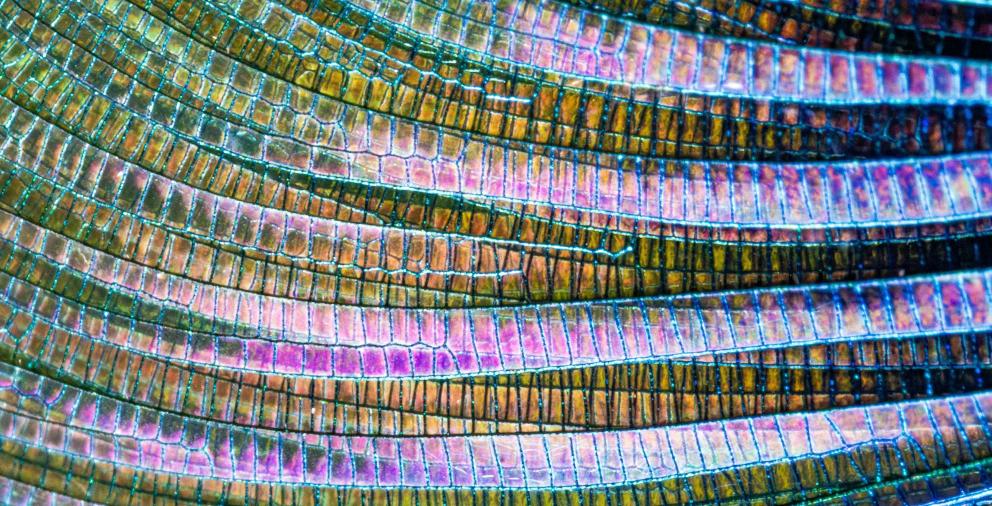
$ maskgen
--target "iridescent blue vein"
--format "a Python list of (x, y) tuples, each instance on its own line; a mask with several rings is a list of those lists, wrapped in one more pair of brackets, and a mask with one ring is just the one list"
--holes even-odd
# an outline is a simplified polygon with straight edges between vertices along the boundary
[[(508, 55), (575, 41), (576, 37), (567, 35), (575, 25), (607, 33), (622, 33), (631, 18), (663, 26), (683, 27), (713, 34), (744, 35), (756, 39), (792, 45), (863, 50), (867, 52), (893, 52), (910, 51), (965, 56), (980, 55), (991, 41), (988, 19), (978, 7), (930, 0), (915, 2), (912, 10), (896, 2), (753, 1), (734, 5), (714, 2), (656, 0), (628, 2), (588, 0), (570, 0), (563, 2), (519, 1), (500, 4), (434, 0), (393, 0), (386, 2), (365, 1), (354, 2), (404, 27), (410, 27), (427, 37), (441, 39), (480, 51)], [(569, 8), (568, 3), (592, 9)]]
[(5, 504), (21, 506), (27, 506), (31, 505), (38, 506), (44, 505), (57, 506), (61, 505), (70, 506), (82, 506), (88, 503), (42, 489), (34, 487), (22, 482), (7, 478), (0, 478), (0, 496)]
[[(861, 163), (798, 164), (790, 165), (695, 162), (684, 163), (621, 157), (597, 156), (595, 164), (564, 160), (559, 169), (558, 160), (522, 151), (502, 153), (520, 160), (525, 172), (497, 172), (497, 157), (482, 151), (474, 161), (460, 156), (446, 163), (402, 153), (373, 159), (361, 151), (341, 158), (317, 146), (310, 146), (283, 138), (273, 138), (229, 125), (219, 125), (223, 132), (215, 146), (201, 135), (211, 126), (204, 123), (187, 132), (173, 130), (165, 123), (162, 130), (174, 132), (180, 139), (206, 146), (238, 161), (262, 158), (277, 171), (295, 175), (315, 174), (346, 179), (360, 178), (394, 186), (412, 187), (474, 197), (502, 197), (509, 201), (544, 203), (560, 207), (607, 211), (633, 217), (659, 218), (667, 222), (695, 225), (720, 224), (760, 225), (781, 223), (812, 228), (822, 225), (870, 225), (880, 222), (898, 224), (900, 212), (905, 223), (943, 220), (952, 216), (926, 216), (928, 210), (985, 207), (984, 195), (975, 196), (972, 188), (989, 177), (988, 154), (972, 155), (958, 159), (890, 160), (866, 167)], [(239, 152), (237, 138), (252, 138), (254, 149)], [(267, 146), (276, 146), (294, 155), (275, 155), (258, 151)], [(920, 178), (920, 174), (934, 174), (938, 178), (945, 173), (952, 179), (945, 183), (938, 179)], [(933, 199), (948, 199), (952, 202), (924, 202), (928, 195)], [(391, 131), (381, 131), (385, 143), (393, 135)], [(194, 113), (176, 108), (177, 117)], [(464, 172), (457, 167), (472, 167), (472, 172)], [(364, 160), (375, 160), (376, 166), (367, 165)], [(472, 154), (474, 146), (466, 146), (466, 151)], [(928, 192), (919, 187), (929, 183)], [(728, 206), (717, 207), (724, 200)]]
[(794, 504), (964, 504), (992, 498), (992, 102), (992, 9), (982, 2), (905, 2), (517, 0), (317, 0), (0, 0), (0, 502), (15, 504)]
[[(784, 289), (597, 303), (588, 305), (558, 304), (504, 308), (436, 311), (390, 310), (318, 304), (256, 296), (208, 286), (188, 292), (169, 283), (154, 298), (129, 295), (139, 290), (113, 286), (64, 266), (50, 287), (26, 272), (27, 282), (2, 276), (18, 296), (8, 301), (7, 310), (32, 314), (32, 319), (57, 328), (61, 325), (52, 318), (64, 311), (77, 315), (66, 331), (90, 329), (119, 305), (130, 309), (102, 325), (98, 336), (131, 352), (183, 362), (263, 373), (326, 377), (444, 377), (667, 359), (687, 359), (718, 353), (757, 351), (862, 340), (882, 340), (989, 331), (989, 272), (843, 285), (823, 285), (804, 291)], [(113, 294), (94, 315), (57, 291), (62, 279), (78, 277), (91, 294)], [(146, 323), (140, 327), (123, 327), (112, 322), (127, 317)], [(94, 304), (100, 300), (76, 296), (78, 302)]]
[[(250, 431), (214, 423), (193, 423), (168, 415), (145, 414), (142, 409), (124, 409), (118, 402), (48, 380), (6, 365), (0, 420), (4, 438), (66, 454), (86, 452), (97, 461), (112, 461), (168, 473), (250, 481), (368, 487), (498, 487), (505, 488), (582, 487), (653, 480), (804, 459), (851, 459), (856, 452), (895, 446), (902, 439), (917, 445), (946, 446), (939, 436), (941, 430), (990, 432), (984, 414), (989, 396), (976, 395), (869, 408), (844, 409), (822, 414), (799, 414), (660, 429), (553, 435), (432, 438), (424, 440), (403, 438), (329, 437), (303, 439), (299, 434)], [(965, 447), (952, 458), (930, 460), (925, 457), (910, 466), (929, 470), (988, 457), (984, 439), (960, 444)], [(835, 478), (866, 483), (879, 478), (865, 474)], [(880, 469), (880, 474), (898, 476), (908, 469)], [(594, 448), (594, 458), (578, 458), (579, 450)]]
[[(668, 30), (629, 23), (625, 33), (615, 35), (613, 45), (604, 44), (601, 32), (558, 34), (556, 41), (573, 39), (575, 46), (570, 50), (555, 47), (555, 41), (549, 41), (547, 48), (537, 44), (529, 47), (529, 54), (506, 56), (514, 65), (530, 66), (583, 77), (706, 94), (825, 103), (926, 103), (936, 101), (985, 103), (991, 75), (989, 65), (976, 61), (950, 59), (864, 56), (842, 52), (800, 48), (705, 36), (674, 30)], [(320, 42), (306, 40), (321, 35), (336, 37), (304, 17), (286, 9), (276, 2), (259, 2), (265, 6), (241, 8), (241, 1), (219, 2), (216, 10), (204, 5), (203, 12), (213, 11), (228, 25), (251, 30), (257, 37), (289, 43), (261, 27), (266, 18), (293, 19), (289, 31), (307, 42), (297, 43), (304, 52), (321, 55)], [(462, 48), (448, 51), (469, 59), (486, 61), (492, 53), (481, 54)], [(372, 22), (378, 21), (372, 13), (361, 13)], [(579, 24), (561, 24), (563, 30)], [(308, 25), (307, 36), (298, 27)], [(156, 4), (150, 0), (143, 5), (150, 7)], [(352, 10), (360, 12), (360, 7), (348, 6)], [(375, 49), (365, 51), (374, 56)], [(556, 55), (568, 55), (560, 60)]]

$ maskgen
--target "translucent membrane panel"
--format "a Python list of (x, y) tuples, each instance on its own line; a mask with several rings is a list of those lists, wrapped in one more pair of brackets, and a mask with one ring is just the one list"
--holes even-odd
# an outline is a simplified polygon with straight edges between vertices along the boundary
[(969, 504), (992, 500), (992, 7), (980, 1), (464, 0), (0, 0), (0, 504), (320, 504)]

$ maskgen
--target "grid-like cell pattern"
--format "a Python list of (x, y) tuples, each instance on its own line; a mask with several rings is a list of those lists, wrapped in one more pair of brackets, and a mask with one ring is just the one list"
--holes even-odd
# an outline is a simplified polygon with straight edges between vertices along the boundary
[(969, 504), (992, 500), (992, 6), (980, 0), (0, 0), (0, 504), (296, 505)]

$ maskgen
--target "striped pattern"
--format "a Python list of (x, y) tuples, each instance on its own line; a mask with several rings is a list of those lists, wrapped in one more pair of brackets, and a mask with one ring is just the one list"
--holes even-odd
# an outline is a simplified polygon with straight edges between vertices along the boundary
[(0, 502), (7, 504), (359, 505), (364, 504), (970, 504), (992, 497), (992, 6), (976, 0), (382, 0), (0, 0)]

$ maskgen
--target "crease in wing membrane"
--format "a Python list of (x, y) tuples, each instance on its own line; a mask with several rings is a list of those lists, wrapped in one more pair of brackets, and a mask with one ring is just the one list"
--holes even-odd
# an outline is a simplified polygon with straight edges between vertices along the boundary
[(334, 504), (970, 504), (992, 499), (992, 58), (992, 8), (982, 1), (566, 0), (0, 0), (0, 502), (7, 504)]

